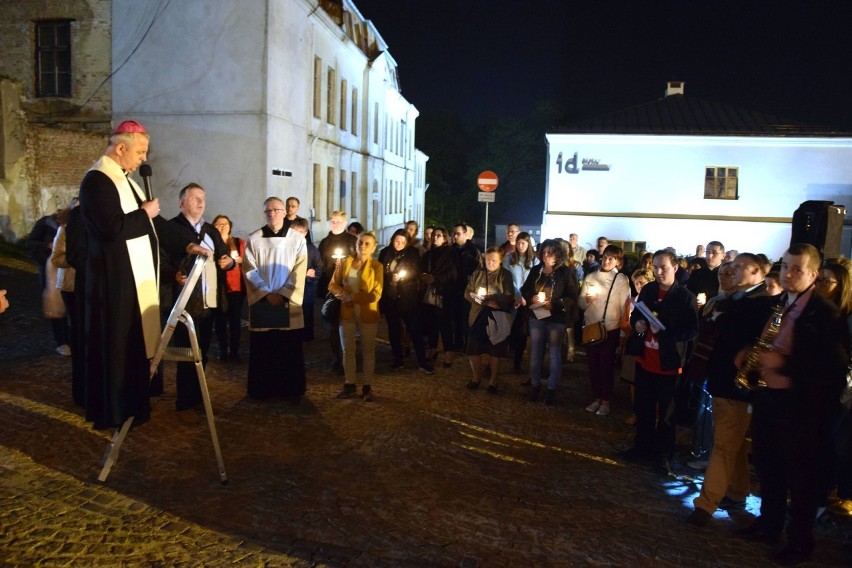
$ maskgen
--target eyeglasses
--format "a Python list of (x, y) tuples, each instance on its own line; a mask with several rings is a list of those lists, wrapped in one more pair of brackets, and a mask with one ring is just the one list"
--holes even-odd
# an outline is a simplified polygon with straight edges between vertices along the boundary
[(831, 278), (820, 278), (822, 279), (817, 279), (816, 283), (825, 286), (831, 286), (839, 284), (839, 281), (830, 279)]
[(264, 212), (265, 214), (280, 213), (284, 212), (285, 210), (286, 209), (277, 208), (273, 209), (265, 209)]

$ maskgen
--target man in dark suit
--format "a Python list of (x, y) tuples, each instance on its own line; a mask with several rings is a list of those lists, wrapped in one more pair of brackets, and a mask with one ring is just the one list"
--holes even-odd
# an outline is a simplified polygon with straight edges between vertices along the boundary
[[(815, 545), (813, 530), (819, 499), (818, 469), (831, 437), (830, 432), (838, 411), (849, 358), (847, 328), (836, 307), (815, 293), (814, 284), (820, 273), (821, 261), (819, 251), (810, 244), (793, 244), (784, 255), (780, 275), (784, 293), (771, 306), (781, 313), (780, 323), (765, 329), (777, 328), (777, 332), (764, 331), (773, 347), (758, 354), (758, 366), (767, 387), (754, 392), (752, 430), (754, 459), (761, 485), (761, 513), (754, 523), (735, 532), (743, 538), (772, 543), (779, 541), (785, 524), (788, 492), (790, 521), (786, 529), (788, 539), (785, 547), (773, 555), (775, 562), (782, 565), (794, 565), (809, 559)], [(738, 366), (744, 365), (747, 359), (745, 350), (737, 358)]]
[[(205, 189), (196, 183), (190, 183), (180, 190), (179, 196), (181, 212), (169, 222), (176, 224), (195, 243), (212, 251), (215, 262), (206, 263), (202, 275), (197, 284), (187, 308), (194, 322), (202, 355), (203, 364), (206, 368), (209, 349), (213, 335), (214, 315), (212, 311), (225, 297), (224, 290), (218, 290), (218, 271), (232, 269), (235, 261), (230, 256), (228, 247), (223, 241), (218, 230), (203, 219), (206, 204)], [(178, 411), (200, 409), (203, 401), (194, 364), (190, 362), (178, 362), (177, 367), (177, 390), (176, 407)], [(186, 280), (186, 266), (193, 258), (187, 256), (182, 258), (172, 258), (173, 264), (179, 268), (175, 278), (175, 299)], [(189, 339), (185, 326), (180, 325), (175, 329), (175, 345), (189, 347)], [(191, 422), (198, 421), (198, 417), (192, 413), (182, 413), (181, 417)]]

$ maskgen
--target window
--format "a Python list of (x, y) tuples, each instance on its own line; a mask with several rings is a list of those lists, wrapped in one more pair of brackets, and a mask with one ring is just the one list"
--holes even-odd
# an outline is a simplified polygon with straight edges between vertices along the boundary
[(341, 170), (340, 175), (340, 193), (339, 197), (340, 201), (340, 205), (339, 209), (343, 211), (347, 210), (346, 204), (347, 196), (347, 173), (345, 170)]
[(348, 84), (345, 79), (341, 80), (340, 95), (340, 121), (339, 123), (341, 130), (345, 130), (347, 125), (347, 112), (348, 108), (347, 106)]
[(313, 95), (313, 116), (316, 118), (321, 118), (322, 100), (322, 61), (320, 57), (314, 57), (314, 72)]
[(327, 219), (329, 215), (322, 216), (322, 211), (320, 199), (321, 197), (321, 168), (320, 164), (314, 163), (313, 166), (313, 203), (314, 211), (322, 217)]
[(336, 124), (335, 119), (336, 98), (335, 94), (336, 84), (336, 72), (334, 68), (329, 67), (327, 73), (327, 122), (332, 125)]
[(352, 134), (357, 136), (358, 132), (358, 128), (357, 127), (358, 123), (357, 119), (358, 111), (358, 90), (355, 88), (352, 89), (351, 104), (351, 130)]
[(357, 193), (358, 195), (357, 186), (357, 173), (353, 171), (351, 173), (350, 196), (351, 194), (351, 206), (349, 209), (353, 216), (357, 216)]
[(733, 167), (707, 166), (705, 170), (704, 199), (738, 199), (738, 167)]
[(42, 21), (36, 23), (36, 88), (38, 97), (71, 97), (71, 21), (66, 19), (61, 21)]
[(374, 105), (374, 115), (373, 138), (373, 143), (378, 144), (379, 120), (379, 105), (377, 101)]
[(335, 199), (335, 169), (332, 167), (327, 167), (327, 197), (328, 213), (327, 218), (329, 218), (334, 209)]

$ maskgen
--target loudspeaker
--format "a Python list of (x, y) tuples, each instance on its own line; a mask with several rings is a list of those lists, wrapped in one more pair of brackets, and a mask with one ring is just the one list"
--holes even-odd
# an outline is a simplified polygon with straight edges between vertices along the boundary
[(841, 246), (841, 238), (846, 209), (844, 205), (836, 205), (831, 201), (823, 201), (814, 200), (803, 202), (794, 213), (792, 221), (791, 244), (798, 243), (808, 243), (818, 248), (823, 254), (825, 259), (840, 256)]

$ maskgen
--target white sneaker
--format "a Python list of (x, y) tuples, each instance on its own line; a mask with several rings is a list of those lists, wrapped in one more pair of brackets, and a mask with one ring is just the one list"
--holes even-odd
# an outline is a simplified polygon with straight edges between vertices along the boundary
[(588, 412), (594, 413), (598, 411), (600, 407), (600, 403), (598, 401), (594, 401), (586, 407), (584, 409)]
[(596, 415), (601, 416), (606, 416), (610, 414), (610, 408), (609, 403), (602, 403), (596, 412)]
[(64, 356), (70, 356), (71, 354), (71, 349), (69, 345), (65, 344), (63, 344), (56, 348), (56, 353), (57, 353)]

